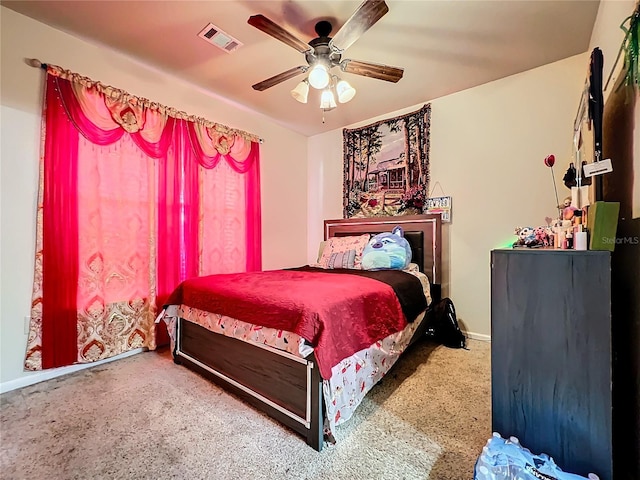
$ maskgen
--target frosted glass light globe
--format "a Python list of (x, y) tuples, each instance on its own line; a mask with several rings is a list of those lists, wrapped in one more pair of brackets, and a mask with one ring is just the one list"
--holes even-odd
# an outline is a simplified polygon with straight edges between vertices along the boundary
[(307, 81), (303, 79), (292, 91), (291, 89), (291, 94), (298, 102), (303, 103), (307, 103), (308, 94), (309, 90), (309, 85)]
[(340, 80), (336, 86), (336, 90), (338, 97), (339, 103), (345, 103), (351, 100), (355, 95), (356, 91), (348, 82), (344, 80)]
[(322, 64), (316, 64), (311, 70), (308, 76), (308, 80), (311, 86), (317, 89), (323, 89), (329, 84), (330, 78), (327, 67)]
[(322, 92), (321, 99), (320, 108), (324, 110), (330, 110), (336, 107), (335, 99), (332, 91), (327, 89)]

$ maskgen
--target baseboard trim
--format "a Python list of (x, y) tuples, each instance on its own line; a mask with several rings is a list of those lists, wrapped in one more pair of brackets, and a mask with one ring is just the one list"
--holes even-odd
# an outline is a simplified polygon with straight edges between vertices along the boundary
[(0, 383), (0, 394), (38, 383), (89, 368), (113, 361), (125, 358), (149, 350), (146, 348), (139, 348), (105, 359), (94, 362), (74, 365), (35, 372), (28, 372), (25, 376), (12, 380)]
[(477, 340), (490, 342), (491, 340), (491, 336), (489, 335), (470, 332), (465, 331), (464, 334), (467, 338), (473, 339)]

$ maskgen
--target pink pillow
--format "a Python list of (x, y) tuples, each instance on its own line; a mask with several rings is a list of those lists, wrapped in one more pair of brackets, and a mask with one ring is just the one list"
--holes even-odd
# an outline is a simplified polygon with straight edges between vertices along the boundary
[(328, 269), (339, 268), (362, 269), (362, 253), (370, 238), (369, 233), (357, 236), (332, 237), (327, 240), (323, 250), (322, 255), (319, 261), (319, 266)]

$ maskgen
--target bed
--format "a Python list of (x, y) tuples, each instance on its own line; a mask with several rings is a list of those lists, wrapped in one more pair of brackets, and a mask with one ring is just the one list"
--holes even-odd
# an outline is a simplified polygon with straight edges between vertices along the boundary
[[(335, 362), (336, 354), (332, 350), (331, 373), (327, 375), (327, 363), (330, 357), (319, 345), (315, 348), (300, 335), (281, 330), (262, 328), (259, 317), (250, 323), (215, 312), (216, 308), (190, 308), (182, 299), (167, 305), (161, 317), (167, 324), (171, 338), (174, 362), (185, 366), (203, 375), (304, 437), (309, 446), (320, 451), (326, 441), (333, 442), (333, 428), (347, 418), (336, 406), (336, 389), (331, 380), (335, 381), (340, 370), (345, 371), (352, 364), (358, 372), (359, 358), (372, 356), (368, 364), (372, 371), (359, 373), (369, 377), (369, 384), (360, 389), (363, 396), (388, 371), (398, 356), (425, 334), (426, 324), (423, 313), (401, 330), (339, 362)], [(411, 246), (413, 267), (417, 266), (421, 273), (415, 273), (426, 285), (425, 296), (436, 302), (440, 297), (441, 241), (441, 220), (439, 215), (414, 215), (406, 216), (324, 220), (324, 238), (345, 237), (389, 231), (399, 224), (404, 231), (404, 236)], [(341, 410), (350, 416), (360, 402), (361, 396), (347, 406)], [(377, 353), (385, 367), (381, 369), (372, 360)], [(336, 277), (355, 279), (358, 275), (332, 275)], [(307, 275), (305, 267), (301, 267), (301, 275)], [(296, 275), (298, 270), (294, 269), (287, 275)]]

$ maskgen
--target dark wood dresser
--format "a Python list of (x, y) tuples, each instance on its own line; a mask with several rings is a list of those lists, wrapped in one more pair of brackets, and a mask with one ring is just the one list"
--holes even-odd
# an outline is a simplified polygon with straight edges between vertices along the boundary
[(522, 444), (536, 454), (543, 453), (549, 454), (563, 471), (585, 476), (592, 471), (603, 480), (613, 480), (611, 289), (611, 253), (606, 251), (590, 251), (527, 249), (502, 249), (491, 251), (491, 310), (492, 428), (504, 437), (517, 436)]

